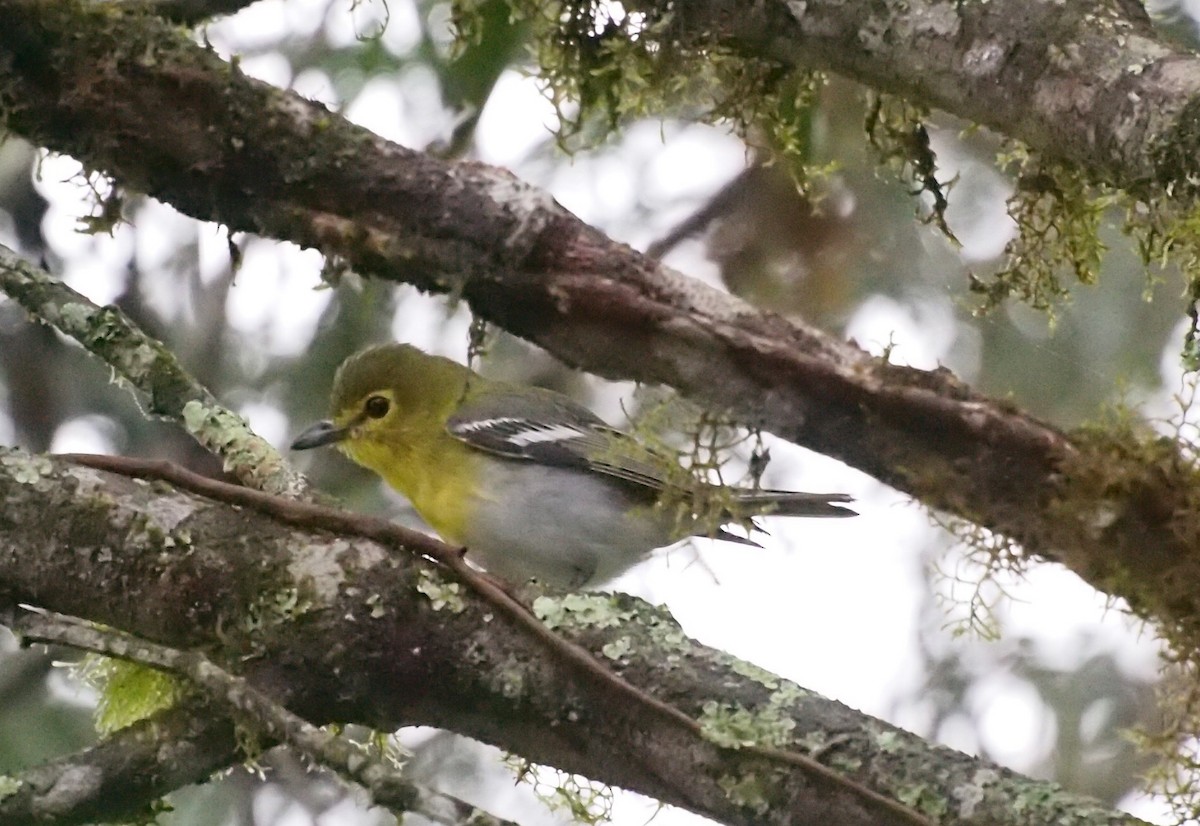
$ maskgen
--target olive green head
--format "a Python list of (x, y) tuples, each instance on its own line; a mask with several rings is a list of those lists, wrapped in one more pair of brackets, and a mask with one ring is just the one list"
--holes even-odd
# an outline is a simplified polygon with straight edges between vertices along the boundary
[(353, 455), (355, 443), (377, 441), (431, 418), (443, 417), (460, 397), (472, 373), (468, 368), (448, 359), (429, 355), (410, 345), (391, 343), (370, 347), (346, 359), (336, 372), (330, 404), (331, 418), (314, 424), (302, 432), (293, 442), (292, 449), (302, 450), (336, 443)]

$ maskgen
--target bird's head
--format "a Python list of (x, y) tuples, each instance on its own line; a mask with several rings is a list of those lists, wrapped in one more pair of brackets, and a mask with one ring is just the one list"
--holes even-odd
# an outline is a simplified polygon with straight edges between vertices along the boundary
[(368, 348), (348, 358), (336, 372), (330, 406), (331, 418), (313, 424), (296, 437), (291, 446), (294, 451), (334, 444), (357, 462), (374, 469), (382, 463), (396, 461), (416, 436), (436, 422), (443, 422), (447, 413), (461, 396), (471, 373), (467, 368), (448, 359), (429, 355), (410, 345), (391, 343)]

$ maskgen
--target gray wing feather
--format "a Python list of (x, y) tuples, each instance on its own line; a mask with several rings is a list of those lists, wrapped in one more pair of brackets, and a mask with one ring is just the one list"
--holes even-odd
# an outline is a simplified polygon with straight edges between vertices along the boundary
[[(541, 389), (498, 384), (466, 401), (447, 423), (448, 432), (470, 446), (503, 457), (559, 467), (573, 467), (594, 471), (630, 483), (649, 494), (663, 491), (668, 483), (664, 473), (674, 459), (656, 452), (609, 425), (586, 408), (557, 393)], [(787, 516), (841, 517), (857, 515), (847, 506), (853, 498), (841, 493), (810, 493), (768, 490), (734, 489), (725, 493), (749, 513), (766, 513)], [(728, 535), (735, 541), (748, 541)], [(705, 488), (702, 484), (693, 494)]]
[(665, 488), (665, 480), (653, 453), (631, 437), (608, 425), (588, 409), (557, 393), (535, 388), (516, 388), (501, 384), (477, 395), (463, 405), (447, 422), (448, 433), (473, 447), (508, 458), (531, 461), (552, 466), (588, 469), (656, 491)]

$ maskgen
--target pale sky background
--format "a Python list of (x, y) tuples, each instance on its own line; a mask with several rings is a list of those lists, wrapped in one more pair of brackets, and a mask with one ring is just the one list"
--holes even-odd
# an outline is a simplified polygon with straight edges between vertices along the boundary
[[(851, 468), (786, 443), (772, 443), (768, 487), (851, 492), (862, 515), (854, 520), (770, 520), (763, 550), (706, 541), (660, 554), (612, 585), (667, 606), (691, 636), (870, 714), (888, 716), (896, 698), (920, 684), (914, 654), (922, 589), (922, 549), (930, 545), (930, 517), (921, 507)], [(478, 156), (549, 190), (565, 207), (620, 239), (642, 249), (742, 169), (746, 154), (740, 141), (718, 128), (644, 123), (627, 130), (615, 146), (553, 165), (528, 160), (554, 124), (554, 114), (533, 79), (510, 71), (500, 81), (479, 124)], [(1099, 648), (1114, 647), (1128, 672), (1150, 679), (1158, 668), (1154, 638), (1106, 605), (1105, 598), (1059, 567), (1043, 565), (1008, 586), (1014, 597), (998, 614), (1007, 641), (1031, 636), (1048, 661), (1067, 668), (1095, 652), (1079, 648), (1080, 633), (1092, 633)], [(249, 245), (229, 303), (230, 323), (270, 354), (293, 354), (302, 351), (331, 292), (317, 289), (321, 257), (285, 244), (257, 240)], [(243, 71), (339, 107), (353, 120), (408, 147), (422, 147), (447, 135), (451, 127), (429, 78), (418, 70), (393, 80), (373, 80), (354, 102), (338, 101), (331, 78), (312, 70), (294, 78), (284, 57), (243, 58)], [(39, 189), (53, 204), (45, 225), (68, 283), (102, 305), (120, 288), (113, 274), (135, 238), (126, 226), (111, 237), (76, 234), (74, 218), (90, 213), (90, 197), (72, 178), (80, 167), (72, 160), (50, 156), (43, 165)], [(968, 379), (980, 344), (958, 330), (949, 303), (912, 307), (878, 297), (865, 303), (849, 324), (848, 334), (876, 353), (892, 341), (891, 360), (925, 368), (951, 362)], [(972, 695), (984, 723), (978, 735), (1010, 767), (1025, 771), (1034, 766), (1052, 740), (1039, 702), (1017, 679), (999, 672)], [(313, 0), (264, 0), (230, 19), (208, 27), (207, 38), (223, 56), (272, 42), (282, 33), (314, 33), (326, 4)], [(464, 360), (468, 315), (461, 309), (448, 326), (441, 323), (442, 300), (407, 290), (393, 329), (396, 338)], [(139, 216), (135, 255), (147, 270), (162, 266), (193, 222), (158, 204)], [(995, 209), (956, 225), (967, 257), (993, 257), (1011, 232), (999, 184), (979, 179), (996, 190)], [(283, 450), (297, 428), (264, 398), (239, 404), (259, 432)], [(54, 451), (113, 449), (96, 422), (86, 417), (65, 424), (54, 439)], [(384, 43), (400, 55), (416, 44), (414, 10), (405, 2), (392, 2)], [(380, 10), (378, 1), (357, 6), (353, 20), (337, 7), (330, 38), (343, 41), (372, 30)], [(718, 287), (714, 269), (697, 243), (684, 243), (667, 260), (680, 271)], [(202, 271), (220, 273), (228, 258), (224, 230), (204, 224), (198, 228)], [(641, 826), (655, 813), (655, 804), (629, 794), (618, 794), (615, 823)], [(602, 394), (597, 411), (614, 421), (632, 384), (616, 384)], [(1152, 799), (1126, 801), (1137, 816), (1166, 821), (1164, 809)], [(707, 822), (685, 812), (666, 810), (654, 816), (658, 826)], [(325, 826), (367, 822), (348, 807), (323, 816)], [(1178, 381), (1176, 350), (1162, 354), (1163, 375)], [(629, 219), (636, 199), (653, 206), (651, 221)], [(164, 282), (156, 306), (177, 308), (175, 289)], [(494, 812), (534, 823), (525, 812), (489, 803)], [(948, 745), (973, 751), (974, 735), (964, 731)], [(269, 793), (256, 803), (264, 812), (287, 805)], [(948, 144), (941, 158), (952, 174), (957, 159)], [(280, 823), (299, 826), (309, 821), (297, 811)], [(1166, 396), (1149, 402), (1158, 413), (1170, 409)], [(994, 173), (963, 166), (963, 177)], [(894, 723), (919, 727), (923, 720), (899, 718)], [(947, 633), (946, 645), (968, 645)], [(930, 229), (928, 244), (943, 243)]]

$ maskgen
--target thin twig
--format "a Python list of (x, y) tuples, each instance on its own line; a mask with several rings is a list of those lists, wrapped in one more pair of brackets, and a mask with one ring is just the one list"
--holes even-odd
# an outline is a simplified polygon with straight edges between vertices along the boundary
[(710, 197), (708, 201), (661, 237), (648, 246), (645, 253), (648, 258), (660, 259), (683, 241), (706, 230), (710, 225), (728, 213), (736, 200), (743, 195), (749, 185), (762, 169), (760, 162), (747, 167)]

